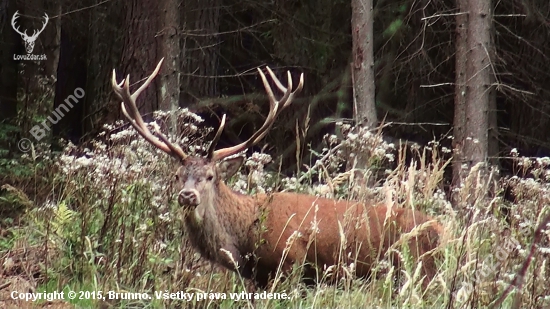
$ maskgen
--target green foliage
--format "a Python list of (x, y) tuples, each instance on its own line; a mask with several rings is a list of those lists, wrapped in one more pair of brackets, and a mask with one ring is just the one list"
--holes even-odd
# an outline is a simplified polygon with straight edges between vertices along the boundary
[(388, 38), (394, 35), (403, 28), (403, 20), (399, 18), (395, 20), (386, 28), (382, 35), (387, 38)]
[[(20, 133), (20, 128), (16, 126), (2, 122), (0, 122), (0, 142), (14, 142), (14, 136), (15, 136)], [(0, 149), (0, 155), (4, 154), (4, 152), (8, 150), (6, 149)]]

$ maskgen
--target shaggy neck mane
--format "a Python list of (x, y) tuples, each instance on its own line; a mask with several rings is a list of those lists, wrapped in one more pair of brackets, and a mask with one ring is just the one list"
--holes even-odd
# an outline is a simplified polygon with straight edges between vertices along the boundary
[(249, 245), (241, 242), (248, 241), (248, 229), (258, 217), (253, 197), (241, 194), (234, 191), (222, 182), (219, 182), (216, 189), (210, 194), (204, 198), (200, 205), (188, 217), (188, 227), (191, 229), (190, 234), (193, 243), (208, 257), (215, 260), (220, 254), (220, 248), (226, 248), (229, 244), (239, 247)]
[(221, 182), (218, 185), (218, 194), (213, 197), (212, 209), (216, 212), (220, 224), (224, 226), (227, 232), (232, 233), (242, 233), (244, 228), (254, 222), (256, 214), (256, 204), (253, 197), (243, 194), (237, 192), (228, 187), (225, 183)]

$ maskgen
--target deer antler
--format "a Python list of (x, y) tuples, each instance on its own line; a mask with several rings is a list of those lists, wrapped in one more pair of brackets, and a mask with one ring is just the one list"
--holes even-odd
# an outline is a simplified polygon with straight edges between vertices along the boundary
[(258, 71), (261, 77), (270, 102), (270, 109), (265, 121), (261, 128), (252, 135), (249, 139), (242, 143), (235, 146), (213, 151), (220, 137), (225, 125), (225, 114), (222, 118), (222, 121), (214, 139), (209, 147), (208, 156), (211, 160), (222, 160), (222, 159), (240, 152), (259, 142), (269, 131), (272, 126), (275, 119), (284, 108), (291, 104), (296, 94), (297, 94), (302, 90), (303, 84), (303, 74), (301, 74), (299, 83), (296, 89), (292, 92), (292, 79), (289, 71), (287, 72), (288, 82), (288, 89), (282, 85), (282, 84), (269, 67), (265, 67), (272, 79), (279, 90), (284, 93), (283, 97), (279, 100), (276, 100), (272, 90), (263, 72), (258, 67)]
[(22, 36), (27, 36), (26, 34), (26, 30), (24, 33), (20, 31), (18, 26), (16, 26), (16, 18), (17, 20), (20, 16), (20, 15), (17, 10), (12, 18), (11, 23), (12, 26), (15, 31)]
[(31, 38), (35, 39), (45, 28), (49, 20), (48, 14), (44, 13), (45, 14), (44, 19), (45, 17), (45, 22), (44, 22), (42, 27), (41, 30), (34, 30), (32, 35)]
[(15, 31), (22, 36), (31, 39), (36, 39), (36, 38), (45, 28), (49, 20), (48, 14), (44, 13), (45, 22), (43, 24), (42, 29), (38, 31), (36, 30), (33, 31), (33, 35), (29, 36), (27, 34), (27, 29), (23, 32), (20, 31), (18, 26), (16, 25), (16, 21), (20, 16), (20, 15), (17, 10), (12, 18), (11, 23), (12, 26)]
[(129, 75), (119, 83), (117, 83), (115, 70), (113, 70), (112, 83), (113, 90), (122, 101), (121, 106), (121, 110), (130, 123), (139, 133), (143, 138), (156, 147), (162, 150), (172, 156), (181, 160), (187, 159), (187, 154), (178, 146), (171, 143), (166, 136), (156, 130), (157, 137), (154, 136), (146, 126), (136, 106), (135, 102), (143, 90), (145, 90), (156, 76), (159, 71), (164, 58), (159, 61), (157, 66), (153, 72), (141, 86), (132, 94), (130, 94), (129, 85), (130, 76)]

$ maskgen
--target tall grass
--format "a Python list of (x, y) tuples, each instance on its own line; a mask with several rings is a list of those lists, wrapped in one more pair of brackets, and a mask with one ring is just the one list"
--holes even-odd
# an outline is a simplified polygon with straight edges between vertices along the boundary
[[(454, 208), (444, 191), (445, 171), (450, 163), (449, 150), (434, 141), (425, 147), (396, 145), (385, 142), (380, 133), (340, 124), (340, 136), (333, 135), (325, 137), (326, 147), (306, 170), (290, 178), (266, 170), (266, 165), (274, 163), (270, 155), (255, 153), (248, 157), (243, 169), (228, 183), (242, 193), (298, 191), (325, 197), (390, 203), (423, 211), (432, 215), (445, 226), (445, 232), (435, 253), (438, 257), (438, 274), (424, 287), (419, 265), (414, 262), (407, 247), (400, 242), (375, 264), (370, 278), (355, 278), (353, 258), (340, 251), (340, 264), (316, 270), (320, 275), (315, 285), (307, 286), (300, 280), (304, 265), (297, 264), (291, 274), (278, 273), (266, 291), (274, 293), (288, 293), (290, 300), (260, 299), (250, 300), (210, 299), (190, 302), (166, 299), (109, 301), (99, 300), (71, 300), (78, 307), (94, 307), (107, 304), (116, 307), (174, 307), (189, 308), (216, 307), (295, 308), (434, 307), (463, 308), (488, 306), (506, 289), (527, 257), (536, 227), (548, 212), (549, 186), (548, 158), (531, 159), (514, 156), (520, 175), (497, 180), (480, 165), (474, 168), (453, 193)], [(64, 290), (156, 292), (223, 293), (260, 293), (252, 283), (203, 259), (190, 244), (182, 218), (186, 214), (177, 206), (172, 179), (178, 163), (148, 144), (132, 129), (118, 123), (110, 127), (86, 148), (68, 144), (61, 156), (54, 156), (47, 171), (34, 175), (49, 186), (40, 199), (33, 199), (24, 194), (37, 188), (4, 186), (0, 201), (21, 207), (19, 221), (6, 223), (0, 245), (3, 266), (0, 278), (8, 282), (21, 278), (36, 290)], [(548, 235), (543, 234), (520, 287), (504, 300), (503, 307), (543, 308), (550, 305), (550, 289), (545, 285), (548, 269)], [(212, 129), (200, 129), (202, 119), (186, 110), (180, 110), (176, 115), (180, 130), (168, 136), (190, 153), (204, 153), (205, 138)], [(156, 114), (154, 127), (167, 122), (168, 114)], [(398, 257), (403, 267), (395, 269), (389, 255)], [(367, 158), (367, 168), (358, 168), (357, 157)], [(514, 200), (504, 200), (505, 192), (514, 196)], [(285, 240), (288, 248), (292, 247), (293, 237)], [(341, 231), (342, 245), (348, 241)], [(9, 288), (0, 289), (1, 298)]]

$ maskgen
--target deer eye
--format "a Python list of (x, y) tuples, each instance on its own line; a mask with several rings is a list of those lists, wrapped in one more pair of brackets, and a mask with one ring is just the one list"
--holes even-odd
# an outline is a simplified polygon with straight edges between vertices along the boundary
[(208, 175), (207, 177), (207, 181), (212, 181), (213, 179), (213, 175)]
[(179, 181), (179, 176), (177, 173), (175, 176), (175, 180), (178, 181)]

